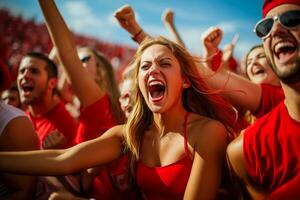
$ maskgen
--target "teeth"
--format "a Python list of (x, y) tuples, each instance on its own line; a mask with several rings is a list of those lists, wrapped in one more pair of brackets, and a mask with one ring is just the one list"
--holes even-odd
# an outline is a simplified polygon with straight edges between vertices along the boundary
[(156, 85), (162, 85), (164, 84), (160, 81), (154, 80), (156, 81), (152, 81), (147, 85), (151, 86)]
[(294, 44), (288, 41), (284, 41), (286, 42), (280, 42), (275, 45), (275, 53), (278, 53), (276, 54), (280, 53), (280, 49), (284, 47), (289, 47), (293, 48), (294, 46)]
[(30, 84), (24, 84), (20, 87), (34, 87)]
[(252, 69), (252, 73), (254, 74), (263, 73), (264, 72), (264, 68), (261, 67), (256, 65), (256, 67), (255, 65)]

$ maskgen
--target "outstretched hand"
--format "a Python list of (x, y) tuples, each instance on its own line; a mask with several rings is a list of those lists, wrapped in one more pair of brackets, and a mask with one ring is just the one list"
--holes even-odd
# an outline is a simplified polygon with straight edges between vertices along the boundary
[(141, 29), (136, 20), (135, 15), (133, 8), (129, 5), (126, 4), (115, 11), (114, 15), (115, 17), (118, 21), (122, 28), (123, 28), (128, 31), (131, 35), (134, 35), (138, 33)]
[(211, 27), (203, 33), (201, 37), (202, 42), (204, 50), (204, 57), (208, 57), (216, 53), (219, 49), (219, 45), (222, 39), (223, 35), (223, 33), (221, 29), (217, 27)]

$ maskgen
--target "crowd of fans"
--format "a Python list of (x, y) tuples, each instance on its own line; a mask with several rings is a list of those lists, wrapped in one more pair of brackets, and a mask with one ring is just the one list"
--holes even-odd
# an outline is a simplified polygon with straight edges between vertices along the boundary
[(262, 8), (263, 18), (254, 27), (256, 35), (261, 39), (261, 44), (254, 45), (245, 56), (240, 68), (233, 55), (233, 51), (239, 37), (237, 33), (224, 50), (219, 47), (224, 32), (218, 27), (211, 27), (201, 35), (201, 44), (204, 50), (203, 55), (195, 56), (189, 52), (174, 23), (174, 14), (172, 10), (166, 10), (162, 17), (165, 26), (174, 37), (174, 41), (161, 36), (153, 36), (146, 32), (136, 19), (134, 9), (129, 5), (123, 5), (113, 13), (120, 25), (138, 45), (137, 49), (101, 41), (71, 33), (54, 1), (38, 0), (41, 11), (44, 17), (45, 25), (11, 15), (8, 10), (0, 10), (1, 26), (0, 88), (0, 199), (74, 200), (117, 199), (145, 199), (149, 200), (182, 199), (232, 199), (300, 199), (300, 134), (300, 0), (265, 0)]
[[(0, 11), (0, 30), (1, 34), (0, 43), (1, 47), (0, 52), (0, 58), (9, 68), (13, 80), (16, 79), (18, 67), (21, 59), (24, 54), (31, 51), (49, 53), (53, 46), (48, 33), (46, 27), (43, 23), (37, 23), (34, 17), (31, 19), (26, 19), (21, 15), (15, 16), (8, 9), (2, 8)], [(116, 72), (116, 79), (119, 80), (122, 72), (129, 62), (135, 52), (134, 48), (124, 45), (112, 43), (91, 37), (74, 33), (74, 37), (77, 45), (82, 46), (89, 46), (103, 53), (109, 60), (113, 60), (115, 64), (114, 68)]]

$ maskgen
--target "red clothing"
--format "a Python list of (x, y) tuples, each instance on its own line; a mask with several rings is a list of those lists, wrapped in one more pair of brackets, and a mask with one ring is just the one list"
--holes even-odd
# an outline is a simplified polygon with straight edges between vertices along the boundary
[(188, 151), (186, 135), (187, 130), (187, 116), (185, 117), (184, 132), (184, 143), (185, 153), (184, 157), (176, 162), (166, 166), (153, 167), (149, 167), (144, 164), (140, 161), (138, 162), (137, 171), (137, 182), (141, 190), (145, 195), (148, 200), (163, 200), (170, 199), (174, 200), (179, 199), (183, 199), (183, 197), (185, 190), (190, 174), (193, 162), (190, 158)]
[[(220, 50), (217, 54), (212, 57), (211, 63), (211, 67), (213, 71), (217, 71), (219, 68), (222, 62), (222, 60), (223, 52), (221, 51)], [(236, 60), (232, 57), (231, 56), (228, 63), (229, 65), (229, 69), (234, 72), (238, 71), (237, 70), (238, 64)]]
[(262, 93), (260, 106), (258, 110), (253, 114), (258, 118), (262, 117), (264, 115), (269, 112), (281, 102), (285, 97), (285, 96), (281, 87), (279, 86), (275, 86), (267, 84), (261, 84), (262, 89)]
[[(117, 123), (110, 108), (110, 100), (107, 94), (100, 99), (82, 110), (79, 120), (80, 122), (77, 132), (76, 141), (77, 144), (88, 140), (94, 139), (102, 135), (106, 131), (116, 125)], [(91, 196), (97, 199), (121, 199), (122, 196), (119, 187), (116, 191), (116, 185), (113, 185), (111, 176), (112, 176), (121, 170), (125, 175), (126, 171), (126, 162), (122, 162), (122, 158), (120, 158), (105, 167), (101, 170), (100, 175), (95, 178), (92, 187)]]
[(288, 199), (298, 197), (297, 199), (300, 199), (300, 189), (299, 191), (300, 181), (300, 123), (292, 119), (288, 113), (283, 101), (269, 113), (256, 121), (256, 123), (246, 129), (244, 133), (243, 143), (244, 159), (249, 177), (254, 184), (263, 187), (270, 195), (270, 199)]
[(28, 110), (26, 113), (30, 119), (36, 131), (39, 138), (39, 144), (41, 148), (42, 142), (47, 135), (53, 131), (56, 130), (60, 131), (65, 137), (66, 138), (66, 142), (63, 146), (62, 148), (67, 148), (73, 146), (73, 144), (78, 125), (78, 124), (65, 108), (63, 103), (61, 102), (58, 104), (51, 110), (43, 116), (37, 117), (32, 116)]
[(83, 109), (80, 115), (79, 121), (80, 121), (76, 136), (76, 143), (80, 143), (89, 140), (96, 138), (101, 135), (106, 131), (117, 124), (112, 112), (110, 109), (110, 103), (108, 95), (106, 95), (100, 99), (99, 100)]

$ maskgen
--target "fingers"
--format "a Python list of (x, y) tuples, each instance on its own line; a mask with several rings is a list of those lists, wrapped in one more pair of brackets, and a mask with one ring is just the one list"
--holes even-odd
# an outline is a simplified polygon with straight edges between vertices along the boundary
[(77, 200), (81, 199), (80, 200), (84, 198), (77, 197), (70, 193), (66, 191), (59, 191), (55, 192), (51, 193), (51, 194), (48, 199), (49, 200)]
[(222, 39), (223, 35), (223, 33), (221, 29), (217, 27), (211, 27), (205, 31), (201, 36), (204, 53), (204, 57), (208, 57), (216, 53), (219, 49), (219, 45)]
[(219, 43), (221, 41), (223, 34), (222, 30), (220, 28), (216, 27), (210, 27), (209, 29), (205, 31), (202, 35), (202, 41), (207, 42), (214, 43), (218, 42)]
[(141, 28), (136, 20), (135, 15), (135, 13), (133, 9), (130, 5), (125, 5), (121, 7), (113, 14), (118, 21), (122, 28), (124, 28), (129, 34), (133, 36), (137, 34), (141, 29)]
[(127, 4), (123, 6), (118, 9), (114, 14), (114, 15), (121, 25), (125, 25), (129, 23), (129, 20), (134, 20), (135, 18), (134, 12), (131, 6)]
[(43, 141), (42, 145), (44, 149), (51, 149), (56, 148), (60, 146), (65, 143), (66, 138), (65, 137), (63, 134), (58, 131), (53, 131), (53, 132), (46, 136)]

